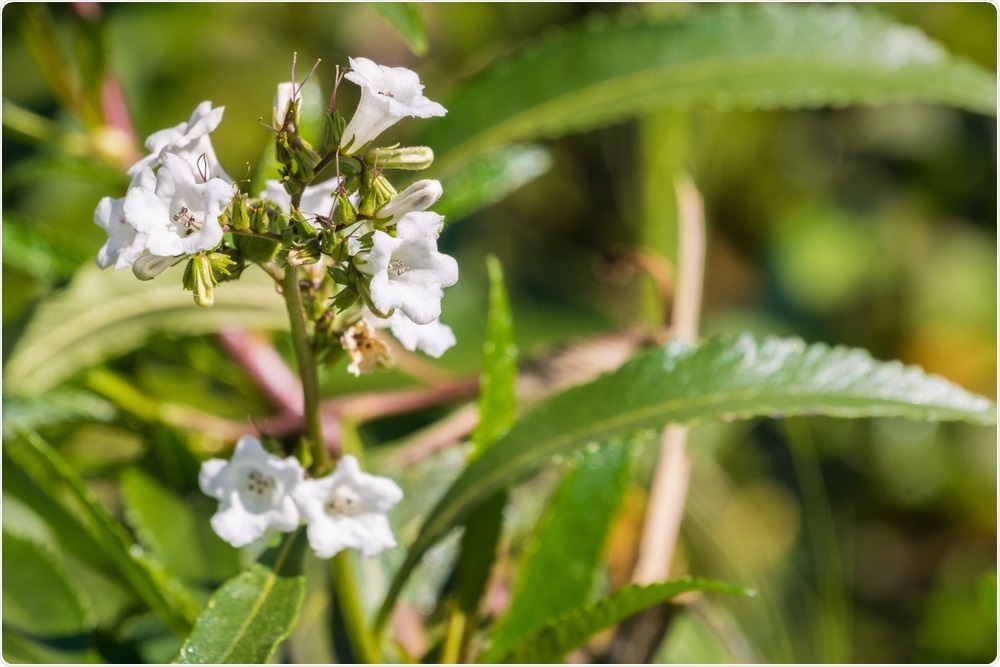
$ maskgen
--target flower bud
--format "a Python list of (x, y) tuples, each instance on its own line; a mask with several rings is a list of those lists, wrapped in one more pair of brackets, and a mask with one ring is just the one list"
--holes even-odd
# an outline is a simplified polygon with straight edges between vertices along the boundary
[(365, 155), (365, 161), (380, 168), (410, 170), (420, 170), (428, 168), (432, 164), (434, 157), (433, 151), (430, 147), (422, 146), (389, 149), (379, 148), (369, 151)]
[(185, 270), (183, 284), (186, 290), (194, 292), (194, 302), (201, 307), (212, 307), (214, 303), (214, 287), (215, 283), (212, 273), (212, 266), (208, 256), (203, 253), (199, 253), (191, 258)]
[(239, 231), (247, 231), (250, 227), (250, 217), (247, 208), (247, 195), (241, 193), (234, 197), (229, 204), (221, 220), (222, 224), (227, 224), (232, 230)]
[(161, 256), (149, 254), (145, 254), (136, 259), (132, 266), (132, 271), (137, 278), (144, 281), (152, 279), (158, 275), (167, 268), (180, 261), (181, 257), (171, 256)]
[(280, 130), (290, 123), (292, 128), (297, 128), (299, 120), (299, 99), (295, 94), (295, 84), (292, 82), (286, 82), (278, 85), (273, 104), (272, 111), (272, 115), (274, 127)]
[(384, 220), (384, 224), (389, 225), (409, 212), (426, 210), (441, 198), (443, 191), (440, 181), (429, 179), (425, 179), (413, 183), (395, 196), (377, 212), (377, 219)]

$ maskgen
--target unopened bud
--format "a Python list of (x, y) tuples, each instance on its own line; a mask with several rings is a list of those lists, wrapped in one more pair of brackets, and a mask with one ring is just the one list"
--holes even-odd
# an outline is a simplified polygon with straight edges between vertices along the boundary
[(199, 253), (191, 258), (185, 270), (183, 281), (184, 289), (194, 292), (194, 302), (201, 307), (210, 307), (214, 305), (214, 289), (215, 283), (212, 273), (212, 266), (208, 256), (203, 253)]
[(441, 198), (443, 189), (439, 180), (425, 179), (413, 183), (395, 196), (377, 212), (377, 218), (387, 225), (391, 224), (409, 212), (426, 210)]
[(366, 162), (382, 169), (424, 170), (432, 164), (434, 157), (433, 151), (430, 147), (422, 146), (388, 149), (380, 148), (369, 151), (365, 155)]
[(145, 254), (136, 259), (132, 266), (133, 274), (139, 279), (144, 281), (152, 279), (158, 275), (167, 268), (180, 261), (181, 257), (175, 256), (160, 256), (149, 254)]

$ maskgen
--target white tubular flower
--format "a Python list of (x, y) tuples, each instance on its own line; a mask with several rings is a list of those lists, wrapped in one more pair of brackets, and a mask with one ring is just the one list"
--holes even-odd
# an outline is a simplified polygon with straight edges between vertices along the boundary
[(443, 189), (439, 181), (431, 179), (424, 179), (415, 182), (396, 195), (376, 213), (377, 217), (381, 220), (385, 219), (385, 225), (391, 224), (408, 213), (416, 211), (425, 211), (440, 199), (443, 193)]
[[(339, 186), (339, 179), (335, 177), (321, 183), (308, 186), (303, 190), (299, 209), (311, 225), (320, 230), (321, 226), (315, 218), (319, 216), (327, 218), (331, 217), (336, 203), (334, 196)], [(265, 191), (258, 195), (275, 203), (286, 213), (291, 213), (291, 198), (279, 180), (266, 180), (265, 185)]]
[(303, 469), (294, 457), (280, 458), (266, 452), (260, 442), (252, 436), (242, 436), (237, 443), (231, 461), (215, 458), (204, 461), (199, 474), (199, 486), (204, 493), (220, 501), (219, 509), (211, 520), (212, 529), (224, 540), (235, 547), (244, 546), (259, 538), (270, 528), (287, 532), (295, 529), (300, 524), (300, 511), (292, 495), (303, 482)]
[(126, 219), (144, 238), (144, 246), (152, 255), (173, 256), (191, 254), (215, 248), (221, 242), (223, 233), (219, 218), (235, 194), (233, 185), (219, 178), (213, 178), (204, 183), (197, 183), (194, 172), (188, 162), (174, 154), (166, 153), (163, 157), (163, 165), (155, 176), (155, 188), (151, 190), (142, 186), (133, 187), (126, 195), (123, 207)]
[(154, 168), (163, 162), (163, 155), (174, 154), (186, 160), (196, 172), (203, 170), (206, 179), (217, 178), (232, 182), (228, 175), (223, 171), (215, 153), (209, 135), (220, 124), (225, 107), (213, 109), (210, 101), (202, 101), (195, 110), (188, 121), (154, 133), (147, 138), (145, 146), (151, 153), (128, 169), (129, 175), (135, 176), (147, 168)]
[(361, 97), (354, 115), (345, 128), (341, 141), (341, 147), (347, 155), (355, 153), (403, 117), (417, 117), (424, 118), (446, 115), (444, 107), (422, 95), (423, 87), (417, 74), (406, 68), (381, 66), (366, 58), (349, 58), (351, 70), (344, 74), (346, 78), (361, 87)]
[(332, 475), (316, 480), (306, 480), (296, 488), (294, 495), (307, 525), (307, 535), (310, 545), (320, 558), (329, 558), (346, 548), (358, 549), (367, 558), (397, 545), (386, 515), (386, 513), (403, 498), (403, 493), (397, 484), (390, 479), (362, 473), (357, 460), (353, 455), (344, 455)]
[[(131, 267), (144, 250), (144, 239), (127, 220), (124, 211), (124, 197), (116, 199), (105, 197), (100, 200), (94, 212), (94, 222), (108, 233), (108, 240), (98, 252), (97, 261), (98, 266), (103, 269), (113, 265), (116, 271)], [(155, 187), (155, 178), (150, 170), (146, 170), (134, 179), (130, 187), (144, 187), (151, 190)]]
[(416, 324), (428, 324), (440, 317), (443, 288), (456, 284), (458, 277), (458, 267), (455, 259), (437, 251), (437, 240), (444, 217), (432, 212), (410, 212), (399, 219), (396, 226), (397, 236), (393, 237), (382, 231), (375, 231), (373, 238), (373, 246), (361, 268), (372, 275), (370, 291), (374, 307), (383, 313), (399, 309)]
[(449, 349), (457, 343), (453, 330), (438, 319), (426, 324), (418, 324), (414, 322), (399, 310), (394, 311), (387, 319), (379, 318), (365, 308), (363, 319), (375, 328), (389, 328), (391, 332), (404, 348), (410, 351), (421, 351), (434, 358), (439, 358)]

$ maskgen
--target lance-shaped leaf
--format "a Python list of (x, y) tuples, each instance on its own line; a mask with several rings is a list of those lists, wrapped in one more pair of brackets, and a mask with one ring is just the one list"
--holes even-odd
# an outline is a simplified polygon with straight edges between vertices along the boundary
[(80, 271), (67, 289), (43, 303), (34, 314), (3, 369), (4, 393), (28, 396), (41, 394), (81, 370), (141, 346), (154, 332), (171, 332), (180, 335), (194, 335), (217, 331), (228, 326), (267, 329), (287, 329), (283, 301), (274, 294), (273, 286), (260, 271), (245, 271), (239, 282), (227, 283), (218, 292), (216, 305), (211, 310), (195, 306), (189, 293), (182, 291), (172, 270), (146, 283), (129, 274), (87, 268)]
[(490, 648), (479, 660), (483, 662), (495, 662), (515, 645), (542, 629), (549, 619), (585, 604), (593, 588), (595, 575), (602, 563), (603, 550), (611, 523), (617, 513), (631, 470), (631, 449), (627, 442), (582, 455), (574, 469), (569, 471), (546, 508), (532, 537), (525, 549), (511, 603), (490, 636)]
[(270, 549), (250, 568), (229, 581), (213, 594), (181, 649), (175, 662), (183, 664), (260, 664), (268, 662), (277, 646), (289, 635), (298, 619), (305, 594), (305, 579), (302, 568), (306, 541), (305, 530), (301, 529), (285, 536), (279, 545)]
[(664, 424), (807, 415), (850, 417), (893, 416), (925, 421), (961, 420), (983, 425), (996, 423), (996, 406), (990, 400), (972, 394), (943, 379), (897, 362), (878, 362), (863, 350), (817, 344), (807, 346), (802, 340), (769, 338), (761, 342), (747, 333), (695, 345), (675, 343), (642, 352), (616, 371), (552, 397), (521, 418), (502, 439), (466, 468), (429, 514), (394, 581), (379, 616), (386, 617), (405, 579), (430, 545), (493, 493), (542, 468), (553, 456), (640, 430), (661, 428)]
[[(490, 294), (486, 336), (483, 347), (484, 354), (483, 371), (480, 377), (479, 422), (471, 437), (471, 447), (468, 452), (468, 461), (474, 461), (508, 431), (515, 418), (516, 399), (517, 350), (514, 340), (513, 323), (508, 294), (503, 280), (502, 267), (495, 256), (486, 258), (490, 281)], [(507, 493), (500, 491), (481, 505), (466, 518), (455, 569), (455, 608), (449, 620), (445, 658), (457, 661), (463, 659), (495, 558), (502, 527), (502, 512), (507, 503)]]
[(61, 513), (59, 521), (68, 523), (75, 527), (76, 535), (85, 539), (113, 565), (118, 576), (175, 633), (182, 635), (188, 631), (197, 609), (188, 591), (176, 580), (169, 577), (158, 562), (148, 557), (123, 528), (92, 495), (74, 470), (37, 434), (22, 436), (4, 443), (5, 454), (37, 486), (48, 491)]
[(380, 2), (371, 4), (373, 9), (389, 22), (399, 33), (414, 54), (422, 55), (427, 51), (428, 41), (423, 20), (417, 3), (407, 2)]
[(690, 591), (721, 592), (738, 595), (753, 595), (752, 590), (729, 583), (695, 579), (687, 579), (644, 586), (635, 585), (624, 588), (592, 605), (583, 606), (551, 619), (542, 630), (516, 645), (513, 649), (498, 656), (497, 662), (529, 664), (540, 664), (560, 662), (566, 652), (582, 644), (599, 631), (606, 629), (647, 608)]
[(916, 29), (900, 25), (866, 8), (765, 3), (722, 8), (708, 7), (671, 22), (631, 21), (594, 22), (571, 28), (486, 69), (445, 101), (449, 117), (429, 122), (422, 143), (433, 146), (439, 157), (436, 167), (442, 175), (459, 171), (467, 161), (494, 146), (598, 128), (663, 107), (701, 105), (738, 109), (806, 108), (910, 102), (942, 103), (993, 115), (996, 108), (996, 74), (953, 56)]

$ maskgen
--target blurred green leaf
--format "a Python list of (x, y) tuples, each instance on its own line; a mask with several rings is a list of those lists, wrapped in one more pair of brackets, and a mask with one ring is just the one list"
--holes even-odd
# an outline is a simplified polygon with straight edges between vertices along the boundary
[(88, 629), (92, 626), (82, 594), (58, 565), (54, 556), (38, 544), (5, 531), (2, 537), (2, 555), (5, 566), (3, 570), (3, 625), (18, 628), (36, 636), (50, 637), (61, 635), (72, 635)]
[(552, 165), (552, 157), (548, 150), (539, 145), (504, 145), (479, 156), (467, 163), (461, 171), (452, 173), (443, 181), (444, 195), (434, 209), (450, 221), (462, 218), (502, 200), (519, 188), (547, 172)]
[[(194, 512), (182, 498), (140, 468), (132, 467), (122, 473), (121, 490), (127, 518), (139, 538), (163, 564), (168, 572), (183, 581), (213, 580), (219, 578), (220, 573), (225, 572), (227, 578), (237, 574), (239, 566), (239, 552), (226, 545), (216, 536), (201, 528), (208, 525), (207, 517)], [(213, 549), (205, 541), (213, 538), (222, 545), (223, 549)]]
[(629, 446), (623, 443), (583, 455), (562, 482), (547, 507), (525, 551), (510, 605), (490, 636), (490, 647), (480, 658), (480, 662), (495, 662), (518, 644), (543, 628), (547, 620), (586, 604), (597, 572), (601, 566), (604, 548), (610, 525), (616, 514), (629, 478), (632, 458)]
[(376, 2), (371, 4), (374, 10), (389, 22), (399, 33), (414, 54), (419, 55), (426, 53), (428, 46), (428, 41), (422, 17), (417, 3), (407, 2)]
[(2, 634), (3, 659), (7, 664), (97, 664), (107, 662), (92, 646), (64, 648), (60, 645), (55, 646), (30, 639), (18, 633), (4, 628)]
[(582, 606), (550, 620), (544, 629), (519, 643), (511, 650), (501, 655), (498, 662), (533, 664), (561, 662), (565, 653), (582, 644), (597, 632), (610, 627), (645, 609), (690, 591), (721, 592), (736, 595), (753, 595), (752, 590), (734, 584), (696, 579), (686, 579), (643, 586), (635, 585), (624, 588), (592, 605)]
[(169, 578), (158, 563), (147, 556), (122, 527), (92, 495), (72, 468), (37, 433), (15, 438), (4, 443), (4, 450), (12, 462), (17, 466), (40, 488), (53, 498), (70, 522), (78, 525), (105, 557), (115, 565), (119, 575), (142, 600), (177, 634), (186, 633), (196, 613), (196, 608), (187, 591), (178, 581)]
[(303, 572), (303, 560), (306, 542), (305, 529), (300, 529), (294, 533), (284, 536), (279, 545), (268, 550), (255, 565), (228, 582), (214, 594), (197, 620), (194, 629), (181, 648), (176, 661), (182, 664), (225, 663), (239, 663), (258, 664), (268, 662), (277, 646), (288, 636), (297, 621), (305, 595), (305, 578)]
[(114, 417), (116, 411), (113, 405), (90, 392), (70, 387), (60, 387), (46, 393), (43, 397), (34, 397), (26, 398), (12, 397), (3, 399), (3, 438), (13, 437), (17, 431), (33, 431), (67, 422), (80, 420), (109, 421)]
[(402, 585), (428, 548), (492, 494), (548, 464), (556, 456), (641, 429), (656, 429), (666, 424), (803, 415), (824, 415), (841, 417), (900, 416), (915, 420), (961, 420), (984, 425), (996, 422), (996, 406), (988, 399), (968, 393), (950, 382), (896, 362), (878, 362), (863, 350), (817, 344), (809, 346), (799, 339), (770, 338), (760, 343), (747, 333), (695, 345), (675, 343), (640, 353), (616, 371), (552, 397), (521, 418), (503, 438), (464, 470), (427, 517), (392, 585), (380, 615), (386, 617)]
[(668, 106), (709, 105), (735, 109), (807, 108), (920, 101), (952, 105), (987, 114), (996, 113), (996, 75), (962, 59), (955, 58), (916, 29), (894, 23), (865, 8), (768, 4), (707, 8), (671, 22), (596, 21), (561, 32), (487, 69), (461, 87), (447, 103), (448, 119), (430, 122), (422, 141), (440, 153), (439, 167), (445, 175), (460, 171), (468, 161), (497, 145), (594, 129)]
[(227, 283), (218, 289), (215, 307), (206, 309), (195, 306), (190, 294), (181, 288), (178, 271), (169, 270), (151, 281), (143, 282), (126, 273), (86, 268), (78, 273), (68, 288), (40, 305), (22, 335), (3, 370), (5, 393), (36, 396), (84, 369), (139, 347), (153, 332), (167, 332), (190, 336), (213, 332), (230, 325), (254, 329), (286, 329), (287, 323), (283, 303), (275, 294), (270, 280), (258, 271), (246, 271), (238, 283)]

